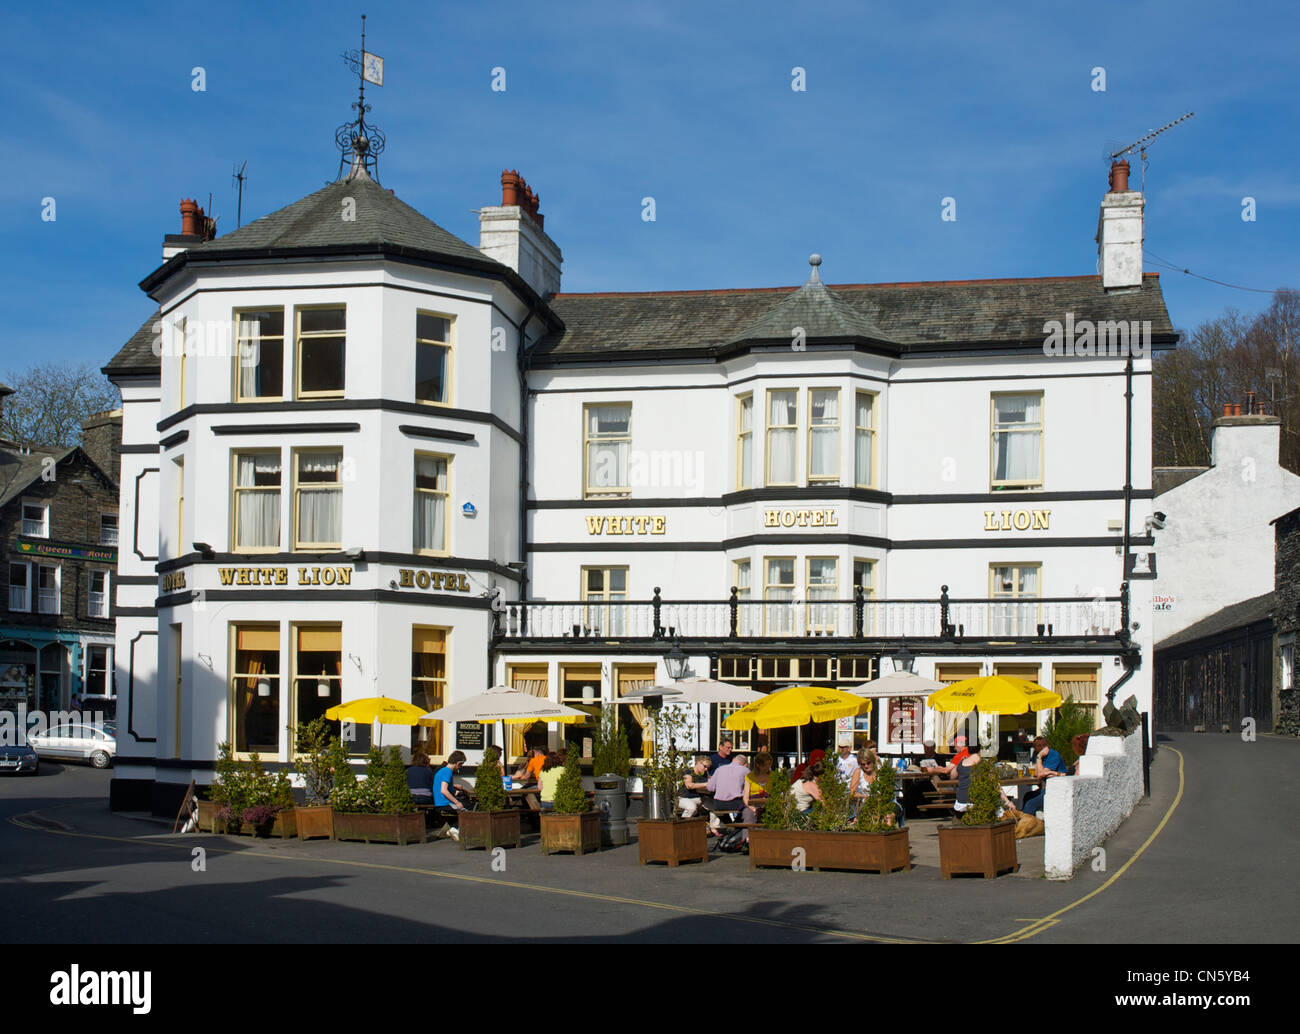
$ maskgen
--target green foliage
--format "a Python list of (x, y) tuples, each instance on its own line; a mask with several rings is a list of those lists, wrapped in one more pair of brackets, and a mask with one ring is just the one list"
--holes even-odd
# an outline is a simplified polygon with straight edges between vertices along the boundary
[(865, 798), (861, 804), (856, 825), (857, 830), (863, 832), (883, 832), (893, 828), (893, 820), (896, 814), (895, 808), (896, 774), (892, 765), (878, 763), (874, 781), (868, 784)]
[(832, 759), (827, 759), (822, 772), (816, 781), (821, 793), (821, 800), (814, 802), (811, 815), (811, 828), (820, 831), (843, 831), (853, 827), (852, 808), (846, 781), (840, 775), (837, 766)]
[(264, 770), (259, 755), (254, 752), (247, 761), (236, 759), (230, 742), (220, 744), (215, 778), (208, 790), (208, 798), (217, 803), (227, 825), (233, 831), (238, 830), (245, 812), (258, 808), (265, 809), (265, 813), (273, 816), (277, 811), (293, 807), (294, 803), (291, 786), (287, 774), (282, 771), (273, 776)]
[(483, 759), (477, 768), (475, 780), (475, 793), (478, 800), (479, 811), (499, 811), (505, 809), (507, 800), (504, 788), (500, 763), (500, 750), (495, 747), (488, 747), (484, 752)]
[(647, 789), (653, 789), (662, 795), (670, 810), (674, 808), (682, 787), (686, 770), (692, 765), (692, 754), (677, 748), (677, 741), (687, 733), (688, 725), (685, 707), (679, 706), (663, 706), (652, 713), (649, 729), (653, 736), (654, 748), (652, 754), (645, 762), (642, 769), (643, 786)]
[(371, 813), (377, 810), (375, 787), (368, 779), (364, 781), (358, 779), (348, 760), (347, 748), (337, 740), (330, 744), (329, 755), (333, 779), (329, 802), (337, 811), (353, 813)]
[(554, 813), (568, 815), (586, 813), (590, 808), (590, 803), (582, 786), (579, 761), (576, 752), (570, 752), (566, 756), (563, 772), (556, 786), (553, 804)]
[(767, 783), (768, 801), (762, 816), (762, 828), (774, 830), (784, 830), (796, 828), (795, 823), (797, 816), (794, 797), (790, 790), (791, 782), (789, 769), (776, 769), (771, 774)]
[(593, 775), (614, 774), (627, 779), (631, 771), (630, 750), (625, 727), (617, 722), (617, 714), (614, 706), (601, 708), (600, 722), (596, 730), (593, 748)]
[(961, 820), (965, 825), (986, 825), (996, 821), (1001, 803), (1001, 793), (994, 762), (989, 759), (982, 759), (975, 767), (971, 775), (969, 790), (970, 808), (962, 813)]
[(381, 811), (385, 814), (403, 814), (415, 811), (416, 806), (406, 780), (406, 767), (402, 760), (401, 753), (398, 747), (390, 746), (384, 764), (381, 785)]
[(334, 780), (335, 759), (331, 747), (337, 742), (325, 717), (318, 717), (307, 723), (299, 723), (295, 731), (295, 748), (297, 756), (297, 770), (303, 779), (307, 803), (312, 806), (329, 804)]
[(1057, 751), (1067, 765), (1075, 764), (1078, 756), (1071, 746), (1072, 739), (1077, 735), (1091, 734), (1094, 730), (1093, 718), (1088, 708), (1076, 702), (1072, 696), (1068, 696), (1044, 725), (1043, 735), (1051, 747)]

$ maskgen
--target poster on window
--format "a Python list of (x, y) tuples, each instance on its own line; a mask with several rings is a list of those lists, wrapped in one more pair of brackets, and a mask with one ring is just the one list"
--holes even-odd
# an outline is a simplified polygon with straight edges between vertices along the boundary
[(853, 732), (854, 734), (854, 720), (853, 716), (837, 718), (836, 723), (835, 739), (837, 748), (846, 745), (852, 747), (854, 743)]
[(920, 745), (922, 739), (921, 718), (921, 702), (919, 698), (891, 698), (889, 702), (889, 742)]

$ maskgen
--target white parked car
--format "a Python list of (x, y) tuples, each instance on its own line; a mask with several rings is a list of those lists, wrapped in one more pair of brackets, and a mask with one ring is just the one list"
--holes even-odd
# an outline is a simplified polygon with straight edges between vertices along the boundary
[(70, 723), (61, 725), (44, 732), (30, 735), (26, 738), (40, 758), (87, 761), (95, 768), (108, 768), (116, 752), (115, 724), (106, 722), (101, 727), (87, 723)]

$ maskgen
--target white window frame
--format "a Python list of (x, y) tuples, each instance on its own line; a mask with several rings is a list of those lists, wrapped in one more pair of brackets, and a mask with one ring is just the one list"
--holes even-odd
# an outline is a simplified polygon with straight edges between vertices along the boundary
[[(805, 557), (805, 632), (819, 633), (823, 635), (833, 635), (835, 630), (835, 621), (838, 608), (834, 601), (838, 598), (839, 566), (839, 558), (834, 555), (822, 555)], [(820, 583), (814, 585), (812, 578), (812, 570), (814, 562), (827, 562), (833, 565), (835, 580), (832, 584)], [(824, 591), (828, 587), (831, 591), (829, 596), (815, 599), (811, 593)]]
[[(32, 562), (32, 589), (34, 593), (35, 612), (40, 614), (58, 616), (61, 612), (62, 593), (61, 580), (61, 565), (39, 564)], [(52, 590), (43, 590), (40, 584), (41, 573), (50, 570), (54, 571), (54, 585)], [(47, 607), (43, 594), (51, 591), (53, 595), (53, 609)]]
[[(109, 603), (111, 596), (110, 570), (105, 569), (92, 569), (87, 572), (88, 576), (87, 597), (87, 617), (107, 619), (109, 615)], [(93, 588), (96, 575), (103, 576), (103, 589), (97, 593)], [(98, 597), (98, 608), (96, 608), (96, 597)]]
[[(766, 393), (764, 415), (765, 431), (765, 474), (764, 485), (772, 487), (790, 487), (798, 485), (798, 473), (797, 464), (798, 454), (797, 443), (799, 435), (799, 393), (797, 388), (769, 388)], [(795, 444), (792, 457), (795, 469), (791, 471), (791, 480), (778, 482), (773, 480), (771, 471), (772, 445), (772, 436), (774, 431), (787, 433), (792, 432)], [(794, 424), (775, 425), (771, 423), (771, 396), (776, 393), (794, 394)]]
[[(289, 385), (286, 373), (292, 368), (289, 359), (285, 330), (288, 319), (285, 306), (239, 307), (232, 312), (232, 333), (234, 341), (234, 380), (231, 397), (237, 402), (272, 402), (283, 401), (286, 397), (286, 389)], [(244, 367), (244, 336), (239, 332), (242, 319), (246, 314), (279, 312), (281, 317), (281, 333), (277, 335), (258, 335), (257, 341), (279, 340), (281, 353), (281, 389), (278, 395), (244, 395), (241, 390), (241, 372)], [(248, 341), (254, 340), (249, 336)]]
[[(584, 623), (596, 633), (609, 636), (626, 635), (627, 606), (610, 606), (611, 603), (626, 603), (629, 597), (630, 570), (628, 565), (583, 565), (580, 569), (581, 600), (591, 602), (584, 609)], [(611, 573), (621, 571), (624, 576), (624, 586), (621, 592), (616, 593), (611, 584)], [(588, 589), (588, 576), (592, 571), (601, 573), (601, 589), (593, 591)]]
[[(339, 551), (342, 547), (344, 481), (343, 476), (345, 453), (342, 446), (316, 446), (291, 449), (293, 497), (292, 528), (292, 551), (311, 552)], [(299, 514), (302, 491), (313, 492), (336, 491), (340, 498), (340, 540), (336, 542), (308, 542), (299, 540)], [(336, 482), (310, 482), (306, 490), (299, 484), (299, 458), (314, 454), (338, 454), (338, 476)]]
[[(584, 403), (582, 409), (582, 449), (584, 498), (625, 498), (631, 496), (631, 466), (630, 457), (632, 438), (631, 418), (633, 414), (633, 405), (631, 401), (612, 401), (606, 402), (596, 402)], [(590, 460), (592, 444), (599, 443), (620, 442), (626, 440), (629, 452), (628, 485), (595, 485), (591, 483), (592, 473)], [(627, 408), (627, 430), (625, 434), (603, 433), (593, 437), (590, 432), (589, 412), (595, 408)]]
[[(1002, 612), (998, 602), (990, 603), (989, 634), (998, 637), (1011, 637), (1033, 635), (1041, 618), (1041, 604), (1037, 605), (1027, 631), (1022, 627), (1025, 623), (1025, 609), (1016, 606), (1020, 601), (1041, 599), (1043, 589), (1043, 566), (1041, 561), (994, 561), (989, 563), (988, 572), (989, 596), (991, 600), (1002, 601), (1010, 605)], [(1021, 595), (1018, 586), (1022, 572), (1032, 569), (1036, 572), (1037, 591), (1032, 594)], [(996, 573), (999, 568), (1009, 568), (1014, 572), (1012, 581), (1015, 588), (1010, 592), (1001, 591)]]
[[(450, 542), (452, 527), (452, 514), (451, 510), (452, 490), (451, 470), (453, 457), (445, 454), (420, 451), (416, 450), (412, 458), (413, 500), (418, 500), (421, 494), (444, 496), (443, 542), (441, 548), (430, 549), (420, 546), (415, 540), (415, 528), (414, 513), (412, 513), (412, 549), (418, 555), (447, 557), (451, 552)], [(446, 490), (420, 488), (415, 482), (416, 465), (421, 458), (426, 459), (442, 460), (446, 466)]]
[[(737, 436), (736, 451), (736, 463), (737, 467), (736, 488), (742, 490), (753, 488), (754, 446), (754, 392), (749, 392), (736, 397)], [(744, 430), (743, 418), (746, 403), (748, 403), (749, 415), (749, 428)], [(748, 464), (745, 461), (745, 447), (748, 443), (750, 452)]]
[[(32, 612), (33, 595), (32, 572), (32, 563), (24, 561), (10, 561), (6, 584), (8, 588), (7, 604), (9, 612), (28, 613)], [(12, 582), (13, 568), (21, 568), (24, 572), (24, 585), (22, 589), (23, 594), (20, 605), (14, 605), (14, 591), (15, 587)]]
[[(119, 545), (120, 527), (120, 514), (117, 512), (106, 512), (101, 514), (100, 523), (100, 545), (110, 545), (115, 547)], [(111, 536), (106, 534), (105, 519), (110, 517), (113, 519), (112, 532)]]
[[(284, 500), (284, 476), (283, 449), (231, 449), (231, 480), (230, 539), (232, 552), (242, 554), (274, 553), (280, 551), (280, 544), (283, 540)], [(261, 493), (268, 494), (273, 491), (280, 496), (280, 525), (277, 529), (276, 543), (268, 546), (243, 546), (239, 541), (239, 493)], [(273, 489), (269, 486), (240, 486), (238, 482), (240, 457), (276, 455), (281, 461), (279, 485)]]
[[(797, 590), (798, 577), (797, 558), (791, 554), (777, 556), (763, 556), (762, 561), (763, 587), (763, 634), (793, 634), (793, 603)], [(771, 582), (769, 578), (772, 562), (788, 561), (790, 569), (790, 582)], [(789, 590), (789, 597), (781, 597), (773, 598), (770, 594), (774, 591), (783, 592)], [(779, 619), (772, 620), (774, 614), (783, 614)], [(780, 626), (775, 628), (769, 628), (769, 622), (774, 626)]]
[[(50, 501), (40, 499), (24, 498), (21, 504), (21, 533), (23, 537), (49, 539), (50, 514)], [(27, 507), (33, 507), (41, 510), (41, 517), (39, 521), (26, 517)]]
[[(876, 423), (880, 393), (860, 390), (856, 390), (854, 396), (854, 481), (857, 488), (875, 488), (878, 482)], [(870, 459), (870, 479), (868, 483), (857, 482), (858, 461), (859, 451), (863, 448), (862, 439), (865, 434), (867, 440), (866, 445)], [(858, 402), (861, 397), (870, 399), (870, 412), (871, 424), (867, 426), (858, 424)]]

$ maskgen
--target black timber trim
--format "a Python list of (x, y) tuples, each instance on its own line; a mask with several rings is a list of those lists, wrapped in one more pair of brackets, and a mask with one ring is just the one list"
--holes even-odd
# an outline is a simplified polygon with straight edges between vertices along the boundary
[[(908, 636), (906, 645), (918, 656), (973, 657), (988, 656), (1061, 656), (1067, 664), (1071, 656), (1111, 656), (1124, 653), (1124, 649), (1116, 636), (1080, 637), (1059, 636), (1017, 640), (967, 637), (942, 640), (935, 638), (916, 638)], [(732, 655), (797, 656), (868, 655), (897, 651), (898, 637), (865, 637), (861, 638), (808, 636), (799, 638), (769, 639), (749, 638), (673, 638), (687, 654), (715, 653)], [(494, 650), (508, 662), (524, 662), (512, 655), (541, 653), (611, 655), (623, 654), (639, 656), (662, 654), (668, 639), (648, 637), (613, 639), (601, 636), (557, 637), (501, 637), (494, 639)]]
[[(1043, 550), (1066, 547), (1114, 546), (1123, 544), (1122, 536), (1106, 537), (1028, 538), (999, 537), (956, 539), (898, 540), (848, 533), (825, 534), (809, 533), (753, 534), (715, 541), (696, 541), (678, 542), (656, 537), (657, 541), (604, 541), (631, 538), (640, 540), (641, 536), (601, 536), (599, 541), (571, 542), (532, 543), (529, 548), (530, 553), (571, 553), (664, 551), (719, 552), (754, 545), (843, 545), (875, 547), (886, 550), (905, 549), (952, 549), (983, 548)], [(1130, 539), (1132, 545), (1154, 545), (1154, 538), (1149, 537)]]
[(250, 567), (273, 566), (305, 566), (331, 562), (354, 565), (364, 569), (367, 565), (375, 563), (433, 570), (449, 570), (484, 571), (517, 582), (522, 580), (521, 573), (503, 564), (473, 558), (437, 557), (415, 554), (366, 550), (363, 561), (355, 561), (343, 552), (310, 553), (305, 552), (258, 553), (252, 554), (214, 553), (213, 559), (205, 561), (200, 553), (194, 552), (156, 564), (154, 569), (160, 573), (201, 565)]
[[(158, 631), (154, 629), (141, 629), (129, 642), (127, 697), (128, 699), (128, 715), (127, 728), (134, 740), (141, 743), (157, 743), (157, 737), (145, 737), (136, 732), (134, 728), (134, 667), (136, 643), (145, 636), (151, 636), (158, 637)], [(155, 644), (155, 667), (157, 647)]]
[(472, 442), (476, 440), (475, 434), (447, 429), (423, 427), (415, 425), (402, 425), (398, 426), (400, 432), (409, 436), (440, 440), (459, 442)]
[(161, 450), (167, 450), (173, 446), (184, 442), (188, 440), (189, 434), (189, 430), (182, 430), (161, 440), (158, 444)]
[[(387, 589), (334, 589), (322, 586), (309, 589), (232, 590), (216, 589), (201, 590), (205, 601), (247, 602), (252, 601), (280, 602), (322, 600), (333, 602), (373, 602), (455, 607), (463, 609), (490, 610), (490, 600), (482, 596), (437, 593), (416, 589), (399, 590)], [(185, 590), (184, 592), (158, 597), (155, 604), (159, 610), (174, 609), (194, 602), (194, 594), (200, 590)]]
[(301, 423), (285, 423), (230, 425), (214, 425), (210, 428), (213, 435), (224, 436), (246, 434), (264, 435), (318, 433), (352, 433), (360, 431), (360, 424), (353, 422), (338, 422), (332, 423), (305, 422)]
[(156, 555), (146, 555), (139, 551), (139, 538), (140, 486), (141, 480), (150, 473), (161, 474), (160, 468), (156, 467), (151, 468), (147, 467), (137, 473), (134, 484), (133, 533), (132, 552), (143, 562), (156, 562), (160, 558)]
[(155, 607), (127, 607), (115, 605), (113, 612), (114, 617), (157, 617), (157, 611)]
[[(778, 488), (746, 489), (710, 497), (668, 498), (553, 499), (531, 500), (526, 504), (529, 510), (571, 509), (597, 512), (613, 508), (630, 509), (655, 507), (676, 508), (696, 508), (743, 505), (754, 502), (842, 500), (890, 505), (989, 503), (1018, 503), (1123, 500), (1123, 490), (1093, 490), (1046, 492), (1012, 492), (897, 495), (873, 489), (838, 487), (782, 487)], [(1152, 499), (1156, 496), (1152, 489), (1134, 489), (1132, 499)]]
[(157, 577), (148, 575), (124, 575), (116, 574), (113, 579), (116, 585), (150, 585), (157, 583)]
[(119, 453), (124, 454), (156, 454), (160, 452), (160, 448), (159, 444), (125, 444), (120, 447)]
[(433, 407), (427, 404), (386, 399), (343, 399), (232, 403), (201, 403), (191, 405), (159, 421), (156, 428), (160, 433), (195, 415), (292, 412), (303, 413), (338, 411), (378, 411), (390, 413), (400, 413), (451, 420), (461, 420), (492, 425), (517, 442), (522, 442), (522, 434), (494, 413), (443, 407)]

